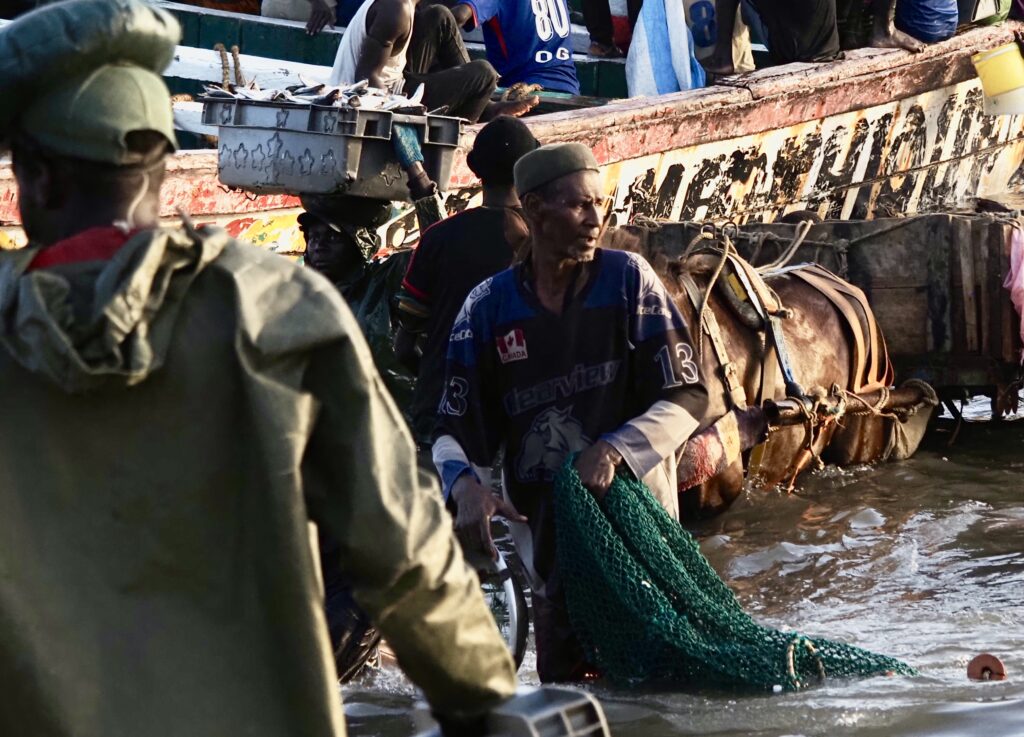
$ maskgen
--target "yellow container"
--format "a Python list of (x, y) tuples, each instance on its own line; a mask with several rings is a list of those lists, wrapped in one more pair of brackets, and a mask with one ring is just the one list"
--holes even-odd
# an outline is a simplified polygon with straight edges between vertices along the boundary
[(1024, 60), (1016, 42), (1012, 42), (988, 51), (978, 53), (972, 56), (972, 62), (982, 83), (985, 94), (994, 97), (1014, 89), (1024, 86)]

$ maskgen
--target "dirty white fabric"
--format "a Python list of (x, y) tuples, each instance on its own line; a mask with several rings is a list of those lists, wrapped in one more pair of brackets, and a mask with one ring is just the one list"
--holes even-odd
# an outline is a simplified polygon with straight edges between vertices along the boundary
[[(704, 60), (713, 54), (717, 38), (716, 25), (717, 21), (715, 4), (710, 0), (684, 0), (687, 20), (694, 42), (694, 50), (697, 60)], [(733, 66), (736, 73), (743, 73), (755, 70), (749, 29), (743, 18), (743, 13), (738, 10), (735, 15), (735, 20), (732, 37), (732, 56)], [(269, 2), (274, 0), (264, 0)]]

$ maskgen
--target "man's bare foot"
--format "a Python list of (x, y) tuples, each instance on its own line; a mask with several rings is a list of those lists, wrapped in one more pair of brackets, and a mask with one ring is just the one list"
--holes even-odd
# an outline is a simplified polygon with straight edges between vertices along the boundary
[(869, 41), (869, 46), (875, 48), (893, 48), (904, 49), (916, 53), (923, 51), (926, 47), (926, 44), (901, 31), (891, 27), (886, 30), (875, 29)]
[(539, 104), (540, 101), (538, 96), (532, 96), (521, 100), (497, 102), (491, 102), (484, 111), (480, 119), (481, 122), (486, 122), (500, 116), (505, 115), (513, 117), (519, 117), (527, 113)]

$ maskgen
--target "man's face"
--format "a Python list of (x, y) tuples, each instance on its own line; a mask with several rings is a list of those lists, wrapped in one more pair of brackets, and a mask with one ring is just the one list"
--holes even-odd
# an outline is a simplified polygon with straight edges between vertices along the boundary
[(306, 242), (305, 263), (334, 282), (347, 276), (352, 268), (362, 262), (362, 256), (345, 235), (335, 230), (318, 218), (310, 218), (308, 222), (304, 222), (301, 227)]
[(581, 171), (563, 177), (544, 189), (544, 196), (534, 192), (526, 196), (529, 202), (523, 202), (529, 218), (535, 247), (541, 252), (559, 260), (589, 261), (593, 259), (601, 229), (602, 221), (603, 196), (600, 185), (600, 175), (593, 171)]

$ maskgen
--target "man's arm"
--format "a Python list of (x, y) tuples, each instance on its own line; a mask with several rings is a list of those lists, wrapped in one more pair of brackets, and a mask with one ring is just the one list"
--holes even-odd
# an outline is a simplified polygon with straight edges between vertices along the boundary
[(353, 585), (356, 599), (364, 607), (398, 656), (399, 665), (424, 692), (436, 713), (463, 719), (482, 713), (515, 691), (514, 665), (485, 604), (475, 577), (466, 565), (435, 484), (416, 468), (413, 444), (401, 416), (374, 369), (368, 349), (350, 315), (342, 314), (348, 336), (319, 349), (306, 372), (305, 387), (321, 405), (303, 464), (303, 480), (311, 516), (330, 531), (340, 544), (340, 564)]
[(306, 28), (307, 35), (316, 35), (322, 31), (326, 26), (334, 27), (336, 16), (336, 0), (310, 0), (311, 6), (311, 13)]
[(477, 549), (495, 558), (497, 554), (490, 533), (490, 518), (498, 514), (513, 521), (526, 522), (525, 518), (481, 483), (472, 466), (489, 467), (501, 443), (503, 432), (502, 416), (493, 383), (493, 335), (483, 304), (490, 293), (491, 278), (472, 289), (453, 325), (446, 360), (445, 390), (438, 411), (438, 437), (433, 448), (433, 459), (442, 481), (444, 495), (457, 509), (455, 528), (467, 549)]
[(519, 513), (514, 506), (499, 497), (482, 482), (458, 441), (452, 435), (443, 435), (437, 439), (433, 446), (433, 461), (441, 479), (444, 497), (452, 503), (456, 510), (455, 531), (469, 551), (479, 551), (488, 555), (493, 561), (499, 556), (490, 529), (491, 517), (500, 516), (514, 522), (527, 522), (527, 518)]
[(454, 5), (450, 8), (452, 13), (460, 27), (470, 30), (475, 29), (475, 17), (473, 9), (469, 4), (463, 3), (459, 3)]
[(365, 40), (356, 67), (356, 80), (367, 79), (372, 87), (384, 88), (380, 74), (394, 53), (395, 46), (412, 32), (413, 15), (411, 7), (405, 0), (375, 0), (374, 5), (370, 12)]
[(421, 234), (420, 243), (411, 255), (397, 298), (399, 325), (394, 337), (393, 346), (399, 361), (413, 372), (418, 372), (420, 356), (419, 339), (426, 331), (433, 301), (432, 296), (437, 283), (437, 260), (441, 244), (435, 241), (437, 232), (430, 227)]

